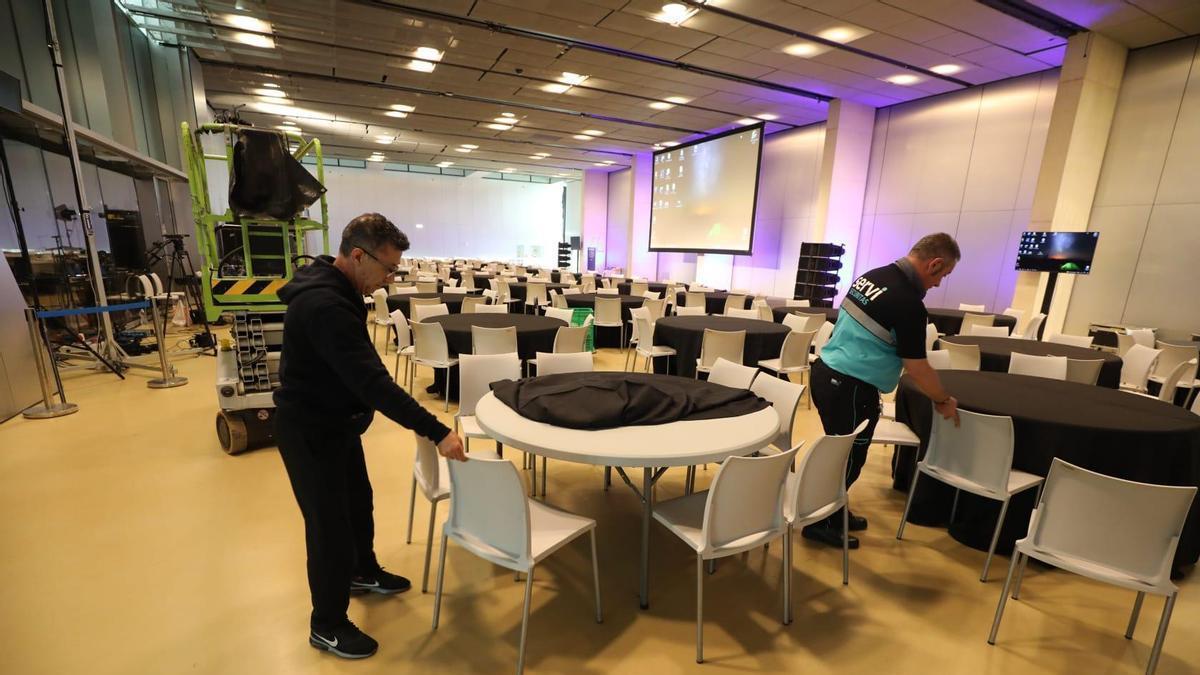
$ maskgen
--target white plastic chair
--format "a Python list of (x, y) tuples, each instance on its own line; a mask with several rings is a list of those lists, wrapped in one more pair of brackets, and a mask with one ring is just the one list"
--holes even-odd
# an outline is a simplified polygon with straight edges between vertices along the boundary
[(781, 378), (771, 377), (763, 374), (754, 378), (750, 386), (750, 391), (771, 403), (779, 418), (779, 430), (775, 438), (769, 443), (780, 451), (792, 447), (792, 433), (800, 399), (803, 395), (806, 387)]
[(712, 364), (708, 371), (708, 382), (738, 389), (749, 389), (758, 372), (756, 368), (747, 366), (727, 360), (723, 357), (718, 357)]
[(558, 352), (550, 353), (537, 351), (535, 360), (530, 361), (531, 364), (536, 364), (538, 376), (549, 375), (563, 373), (590, 372), (594, 370), (594, 358), (591, 352), (580, 351), (562, 353)]
[(1134, 343), (1153, 348), (1156, 343), (1156, 334), (1154, 330), (1149, 328), (1143, 328), (1139, 329), (1129, 329), (1127, 332), (1134, 341)]
[(590, 534), (597, 623), (602, 621), (594, 520), (555, 509), (524, 497), (516, 467), (509, 461), (471, 458), (468, 462), (449, 462), (451, 510), (449, 518), (443, 527), (432, 624), (435, 631), (439, 623), (448, 539), (468, 551), (494, 564), (526, 575), (522, 625), (518, 651), (517, 674), (523, 673), (534, 572), (536, 566), (556, 551), (585, 533)]
[[(762, 368), (783, 376), (796, 372), (800, 373), (802, 383), (804, 374), (810, 370), (810, 364), (808, 359), (810, 348), (816, 336), (816, 332), (798, 332), (793, 330), (786, 336), (778, 358), (761, 360), (757, 363), (758, 367)], [(808, 408), (811, 408), (811, 394)]]
[(1059, 356), (1043, 356), (1031, 355), (1012, 351), (1007, 373), (1013, 374), (1033, 376), (1059, 380), (1067, 380), (1068, 362), (1067, 357)]
[[(413, 332), (414, 352), (410, 359), (412, 366), (409, 378), (409, 389), (411, 393), (416, 374), (416, 366), (421, 365), (433, 368), (435, 372), (439, 369), (446, 369), (449, 376), (449, 368), (458, 364), (458, 359), (450, 357), (447, 343), (444, 331), (441, 325), (435, 322), (427, 323), (414, 322), (409, 325)], [(448, 411), (449, 397), (449, 383), (447, 379), (444, 410)]]
[(1042, 485), (1042, 477), (1012, 469), (1014, 438), (1012, 418), (959, 410), (960, 427), (934, 411), (930, 438), (925, 457), (917, 464), (896, 537), (902, 539), (919, 475), (925, 474), (957, 489), (950, 518), (953, 522), (959, 490), (998, 501), (1002, 504), (980, 578), (985, 583), (1010, 500), (1014, 494)]
[(731, 315), (729, 310), (738, 309), (745, 309), (746, 303), (746, 296), (743, 294), (737, 294), (731, 293), (726, 296), (726, 298), (723, 310), (726, 315)]
[(813, 353), (808, 356), (810, 364), (820, 357), (821, 351), (832, 335), (835, 326), (832, 322), (825, 321), (817, 328), (815, 336), (813, 340)]
[[(785, 494), (785, 479), (798, 447), (781, 453), (756, 457), (731, 457), (725, 460), (715, 474), (710, 489), (657, 503), (652, 516), (670, 532), (678, 537), (696, 553), (697, 610), (696, 615), (696, 662), (703, 663), (703, 596), (704, 562), (754, 549), (784, 536), (786, 529), (782, 508)], [(785, 623), (788, 619), (786, 609), (781, 620)]]
[(619, 289), (615, 287), (604, 287), (596, 290), (596, 294), (599, 296), (619, 296)]
[(702, 316), (706, 315), (705, 306), (676, 306), (675, 313), (678, 316)]
[(448, 305), (444, 303), (436, 304), (411, 304), (410, 309), (412, 313), (414, 323), (422, 323), (427, 319), (431, 317), (449, 315)]
[(475, 308), (475, 313), (488, 313), (505, 314), (509, 313), (509, 308), (507, 304), (501, 303), (502, 304), (478, 305)]
[(1149, 675), (1155, 672), (1179, 589), (1170, 579), (1171, 568), (1181, 533), (1197, 488), (1155, 485), (1118, 479), (1083, 469), (1056, 458), (1052, 463), (1040, 499), (1032, 515), (1026, 537), (1017, 541), (987, 643), (994, 646), (1013, 577), (1017, 573), (1011, 596), (1019, 600), (1022, 579), (1028, 558), (1101, 582), (1137, 592), (1125, 636), (1131, 640), (1146, 592), (1165, 596), (1165, 605), (1145, 672)]
[(399, 372), (400, 358), (405, 358), (405, 370), (404, 381), (407, 381), (410, 362), (415, 350), (412, 344), (412, 335), (410, 326), (402, 310), (397, 309), (390, 314), (391, 321), (397, 332), (397, 345), (396, 362), (393, 375), (395, 381), (400, 382)]
[(1017, 332), (1016, 328), (1024, 318), (1025, 312), (1024, 310), (1008, 307), (1001, 314), (1014, 318), (1016, 322), (1012, 331), (1013, 335)]
[(935, 325), (931, 323), (927, 323), (925, 329), (925, 343), (927, 352), (933, 351), (936, 343), (940, 336)]
[(942, 342), (943, 347), (949, 352), (951, 365), (951, 369), (960, 370), (970, 370), (979, 371), (981, 366), (981, 357), (979, 345), (971, 345), (957, 344), (948, 340)]
[(438, 281), (430, 281), (418, 280), (415, 284), (418, 293), (438, 293)]
[(549, 304), (547, 293), (547, 287), (545, 281), (529, 281), (526, 285), (526, 296), (524, 304), (526, 308), (532, 307), (536, 310), (539, 306)]
[(594, 326), (609, 328), (615, 327), (619, 329), (619, 346), (620, 350), (625, 350), (625, 326), (622, 314), (622, 301), (617, 297), (604, 297), (596, 296), (594, 306)]
[(931, 350), (927, 352), (927, 359), (931, 367), (937, 370), (948, 370), (952, 369), (951, 362), (951, 356), (949, 350)]
[(1160, 350), (1151, 348), (1140, 344), (1134, 344), (1123, 358), (1120, 380), (1120, 389), (1140, 393), (1146, 391), (1149, 374), (1160, 355)]
[(743, 364), (744, 344), (746, 331), (719, 331), (707, 328), (703, 332), (700, 357), (696, 361), (694, 377), (698, 377), (699, 372), (708, 373), (717, 360), (722, 358), (737, 364)]
[(1132, 392), (1143, 396), (1155, 398), (1173, 405), (1176, 392), (1186, 371), (1191, 371), (1188, 379), (1189, 385), (1194, 376), (1198, 362), (1197, 358), (1192, 360), (1176, 364), (1175, 368), (1166, 376), (1164, 383), (1160, 387), (1159, 392), (1155, 397), (1147, 393)]
[(810, 307), (812, 302), (808, 299), (786, 299), (785, 302), (785, 306), (790, 307)]
[(964, 315), (959, 331), (958, 335), (971, 335), (976, 326), (990, 327), (994, 325), (995, 316), (988, 314), (976, 314), (968, 313)]
[(755, 309), (757, 312), (757, 318), (760, 320), (772, 322), (774, 321), (774, 313), (772, 307), (766, 304), (756, 305)]
[(966, 335), (989, 337), (1009, 337), (1009, 329), (1005, 326), (990, 326), (972, 325)]
[(974, 304), (960, 303), (957, 308), (961, 311), (970, 312), (981, 313), (985, 312), (985, 305), (981, 304)]
[(668, 359), (666, 370), (670, 371), (670, 357), (677, 355), (677, 351), (671, 347), (654, 345), (654, 338), (655, 323), (650, 321), (648, 310), (641, 308), (635, 308), (632, 312), (637, 340), (634, 346), (632, 363), (630, 369), (636, 371), (638, 356), (645, 358), (644, 367), (645, 372), (650, 372), (654, 359), (664, 357)]
[(1096, 385), (1104, 363), (1104, 359), (1074, 359), (1068, 358), (1067, 363), (1066, 380), (1083, 384)]
[(521, 378), (520, 360), (515, 352), (483, 355), (465, 354), (459, 356), (459, 408), (455, 415), (455, 427), (468, 445), (471, 438), (488, 438), (487, 434), (481, 428), (475, 418), (475, 409), (480, 399), (487, 394), (491, 383), (503, 380), (515, 380)]
[(1200, 343), (1182, 344), (1174, 344), (1161, 341), (1156, 341), (1156, 348), (1160, 349), (1161, 353), (1153, 369), (1150, 373), (1148, 379), (1160, 385), (1165, 385), (1174, 377), (1174, 383), (1176, 387), (1193, 388), (1193, 382), (1196, 378), (1196, 370), (1188, 368), (1175, 372), (1179, 363), (1187, 363), (1200, 357)]
[(1033, 340), (1037, 340), (1039, 331), (1046, 318), (1046, 315), (1042, 313), (1037, 313), (1032, 317), (1023, 334), (1023, 339)]
[(659, 299), (652, 299), (648, 298), (644, 300), (642, 307), (650, 312), (651, 320), (655, 321), (665, 315), (666, 304), (665, 300)]
[[(372, 293), (374, 313), (372, 324), (372, 342), (376, 344), (377, 336), (377, 330), (379, 326), (389, 327), (392, 325), (386, 301), (388, 296), (387, 290), (381, 288), (376, 290)], [(385, 353), (386, 355), (387, 346), (385, 341)], [(385, 329), (385, 338), (388, 332)]]
[(801, 332), (813, 332), (818, 331), (823, 324), (828, 323), (824, 315), (797, 312), (788, 314), (784, 317), (783, 324), (794, 331)]
[(1058, 333), (1051, 333), (1046, 335), (1044, 341), (1052, 343), (1060, 344), (1084, 348), (1091, 348), (1093, 341), (1093, 336), (1081, 336), (1069, 335)]
[(728, 308), (724, 311), (726, 316), (747, 319), (760, 319), (759, 312), (757, 309), (732, 309)]
[(408, 285), (406, 286), (398, 286), (394, 288), (394, 294), (401, 295), (409, 295), (418, 293), (418, 289), (412, 285)]
[(644, 281), (631, 281), (630, 286), (630, 295), (635, 296), (641, 296), (648, 291), (648, 282)]
[(472, 345), (472, 353), (476, 355), (516, 354), (518, 350), (517, 329), (513, 326), (493, 328), (474, 325), (471, 327)]

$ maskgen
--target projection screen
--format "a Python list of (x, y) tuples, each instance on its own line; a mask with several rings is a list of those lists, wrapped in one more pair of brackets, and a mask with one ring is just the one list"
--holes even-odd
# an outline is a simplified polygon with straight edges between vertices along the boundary
[(659, 252), (750, 254), (761, 158), (763, 123), (758, 123), (654, 153), (652, 199), (649, 250)]

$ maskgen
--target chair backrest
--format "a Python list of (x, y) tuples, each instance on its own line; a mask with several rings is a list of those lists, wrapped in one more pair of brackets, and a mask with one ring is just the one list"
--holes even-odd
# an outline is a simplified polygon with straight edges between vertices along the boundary
[(942, 344), (949, 353), (951, 369), (960, 370), (970, 370), (979, 371), (981, 363), (980, 349), (978, 345), (966, 345), (958, 344), (948, 341), (943, 341)]
[(460, 312), (464, 314), (472, 313), (476, 313), (476, 307), (486, 304), (488, 298), (482, 297), (465, 297), (463, 299)]
[(602, 288), (608, 289), (613, 287), (613, 279), (609, 277), (605, 277), (601, 279)]
[(989, 314), (976, 314), (968, 313), (964, 315), (958, 334), (963, 335), (970, 335), (974, 326), (994, 326), (994, 316)]
[[(1161, 378), (1169, 378), (1171, 373), (1176, 371), (1178, 363), (1185, 363), (1200, 357), (1200, 343), (1182, 344), (1174, 344), (1162, 341), (1158, 341), (1155, 346), (1162, 351), (1151, 374)], [(1182, 371), (1177, 373), (1174, 379), (1178, 383), (1190, 386), (1191, 380), (1195, 379), (1195, 373), (1188, 373), (1186, 368)], [(1190, 376), (1185, 378), (1185, 374)]]
[(389, 317), (387, 303), (388, 291), (382, 288), (375, 290), (372, 294), (374, 309), (375, 321), (379, 323), (386, 323)]
[(786, 497), (791, 501), (796, 516), (800, 519), (823, 512), (831, 513), (838, 507), (845, 504), (846, 496), (845, 478), (847, 465), (855, 438), (865, 429), (869, 421), (864, 419), (852, 433), (844, 435), (825, 435), (818, 438), (796, 465), (795, 491)]
[(707, 298), (705, 291), (688, 290), (685, 295), (685, 301), (684, 305), (688, 307), (705, 307)]
[(545, 281), (528, 281), (526, 287), (526, 297), (525, 304), (529, 305), (534, 304), (540, 305), (543, 304), (548, 304), (547, 287)]
[(1117, 355), (1123, 358), (1126, 353), (1136, 343), (1131, 335), (1119, 331), (1115, 333), (1117, 342)]
[(568, 305), (564, 294), (552, 291), (550, 294), (550, 304), (552, 308), (567, 309)]
[(1009, 337), (1009, 329), (1005, 326), (984, 326), (975, 324), (970, 326), (968, 335), (990, 337)]
[(405, 316), (402, 310), (397, 309), (391, 312), (390, 316), (392, 324), (397, 333), (398, 339), (398, 349), (404, 349), (412, 344), (411, 329)]
[(647, 290), (639, 294), (647, 300), (657, 300), (661, 299), (661, 294), (656, 291)]
[(785, 306), (790, 307), (810, 307), (812, 302), (808, 299), (786, 299), (785, 302)]
[(654, 298), (655, 299), (648, 298), (643, 301), (642, 308), (646, 309), (649, 313), (652, 321), (657, 319), (663, 317), (666, 306), (666, 300)]
[(765, 373), (754, 378), (749, 390), (770, 402), (779, 419), (779, 430), (771, 444), (781, 450), (792, 447), (791, 438), (800, 399), (805, 389), (804, 385), (797, 384), (784, 379), (773, 377)]
[(584, 293), (578, 286), (573, 286), (566, 288), (562, 289), (561, 293), (563, 296), (570, 295), (576, 295)]
[(489, 385), (495, 381), (520, 379), (521, 375), (520, 359), (515, 352), (481, 355), (477, 354), (464, 354), (459, 356), (459, 405), (458, 416), (474, 415), (478, 402), (489, 390)]
[(1158, 396), (1160, 400), (1173, 404), (1176, 391), (1182, 380), (1190, 385), (1195, 378), (1198, 360), (1194, 358), (1188, 361), (1178, 363), (1173, 370), (1165, 375)]
[(648, 282), (642, 281), (632, 281), (630, 285), (630, 295), (638, 296), (642, 295), (648, 291)]
[(1075, 359), (1067, 358), (1067, 367), (1066, 380), (1068, 381), (1091, 385), (1096, 385), (1098, 381), (1099, 375), (1104, 364), (1104, 359)]
[(444, 526), (445, 535), (454, 535), (466, 547), (488, 559), (502, 558), (521, 564), (532, 564), (529, 508), (520, 477), (514, 464), (508, 459), (473, 458), (466, 462), (448, 461), (451, 487), (450, 502), (450, 514)]
[(1067, 380), (1068, 363), (1067, 357), (1059, 356), (1042, 356), (1032, 355), (1016, 352), (1011, 352), (1008, 373), (1013, 374), (1033, 376), (1059, 380)]
[(434, 305), (442, 303), (440, 297), (424, 298), (413, 297), (409, 299), (410, 312), (413, 307), (419, 305)]
[(1016, 334), (1016, 325), (1019, 325), (1023, 319), (1025, 314), (1024, 310), (1008, 307), (1001, 314), (1015, 318), (1016, 324), (1012, 332)]
[(993, 495), (1007, 495), (1008, 478), (1012, 468), (1014, 433), (1011, 417), (982, 414), (959, 409), (959, 426), (934, 412), (928, 448), (923, 462), (930, 467), (968, 480), (986, 489)]
[(957, 308), (962, 311), (969, 312), (981, 313), (985, 312), (985, 305), (981, 304), (974, 304), (960, 303)]
[(792, 330), (788, 333), (781, 348), (780, 357), (780, 367), (785, 369), (808, 365), (808, 357), (811, 346), (816, 336), (816, 331), (800, 332)]
[(825, 345), (831, 337), (835, 326), (833, 323), (826, 321), (819, 326), (816, 331), (816, 335), (813, 341), (813, 353), (819, 356)]
[(461, 276), (462, 282), (462, 287), (470, 291), (472, 291), (476, 289), (474, 277), (474, 272), (470, 272), (464, 271)]
[(1160, 350), (1151, 348), (1140, 344), (1134, 344), (1123, 358), (1120, 380), (1124, 384), (1129, 384), (1139, 389), (1145, 389), (1149, 374), (1160, 354)]
[(406, 295), (419, 293), (415, 285), (408, 284), (410, 285), (396, 286), (394, 289), (394, 294), (401, 295)]
[[(446, 278), (444, 284), (445, 287), (450, 288), (457, 288), (458, 286), (459, 280), (454, 278)], [(449, 274), (447, 271), (447, 275)]]
[(594, 360), (592, 352), (580, 351), (571, 352), (557, 352), (553, 353), (537, 352), (537, 376), (549, 375), (561, 373), (589, 372), (594, 370)]
[(700, 358), (700, 365), (704, 367), (711, 367), (720, 358), (724, 358), (736, 364), (743, 364), (744, 346), (746, 331), (719, 331), (706, 328), (703, 334)]
[(1067, 335), (1059, 333), (1051, 333), (1045, 336), (1045, 341), (1047, 342), (1085, 348), (1089, 348), (1092, 346), (1093, 336), (1083, 336)]
[(819, 331), (823, 325), (830, 324), (830, 331), (833, 327), (833, 323), (829, 322), (824, 314), (798, 312), (795, 315), (805, 319), (805, 323), (804, 327), (800, 329), (802, 332)]
[(939, 337), (937, 329), (935, 325), (931, 323), (927, 323), (925, 329), (925, 337), (926, 351), (932, 351)]
[(717, 358), (711, 366), (708, 378), (708, 382), (738, 389), (750, 389), (753, 381), (758, 373), (756, 368), (733, 362), (724, 358)]
[(586, 293), (595, 292), (596, 288), (596, 280), (594, 276), (590, 274), (584, 274), (582, 278), (580, 285), (582, 292)]
[(1052, 463), (1038, 504), (1030, 521), (1028, 536), (1035, 547), (1060, 556), (1079, 559), (1100, 564), (1138, 579), (1167, 583), (1177, 543), (1197, 488), (1157, 485), (1124, 480), (1089, 471), (1055, 458)]
[(619, 295), (619, 289), (615, 287), (606, 287), (604, 288), (600, 288), (596, 290), (596, 295), (611, 296), (615, 296)]
[(1147, 347), (1154, 347), (1156, 341), (1154, 329), (1145, 328), (1143, 329), (1129, 329), (1128, 333), (1134, 340), (1135, 344), (1140, 344)]
[(441, 325), (435, 322), (428, 323), (414, 322), (411, 325), (414, 348), (414, 358), (427, 361), (444, 362), (449, 361), (449, 352), (444, 331)]
[(675, 310), (676, 316), (704, 316), (706, 313), (706, 308), (703, 306), (688, 306), (676, 306)]
[(622, 308), (622, 303), (619, 297), (601, 297), (597, 296), (594, 305), (595, 322), (598, 324), (621, 324), (623, 320), (621, 312)]
[(782, 508), (786, 476), (798, 449), (794, 448), (782, 453), (757, 457), (731, 456), (723, 462), (714, 477), (706, 499), (702, 530), (702, 554), (729, 546), (738, 547), (757, 545), (783, 531), (784, 525)]
[(757, 309), (739, 309), (726, 307), (725, 314), (727, 316), (746, 319), (759, 319), (759, 313)]
[(558, 328), (556, 332), (553, 347), (554, 353), (558, 354), (569, 353), (585, 352), (585, 345), (589, 326), (584, 325), (582, 326), (566, 326)]
[(951, 353), (947, 350), (928, 350), (926, 354), (930, 366), (936, 370), (948, 370), (952, 369), (951, 360)]
[(492, 328), (472, 325), (471, 329), (473, 354), (480, 355), (517, 354), (517, 329), (513, 326)]
[(449, 314), (448, 306), (442, 302), (438, 304), (429, 304), (425, 305), (419, 304), (414, 306), (410, 306), (415, 322), (422, 322), (431, 317), (440, 316)]
[(574, 313), (572, 309), (555, 307), (550, 307), (545, 310), (545, 316), (561, 320), (566, 322), (569, 324), (572, 319)]
[(415, 285), (418, 293), (434, 293), (438, 292), (438, 281), (417, 281)]
[(505, 314), (509, 312), (508, 304), (503, 303), (498, 304), (490, 304), (478, 305), (474, 308), (476, 313), (490, 313)]
[(768, 304), (762, 304), (755, 307), (757, 314), (757, 319), (765, 321), (774, 321), (774, 315), (773, 310)]
[(432, 500), (436, 495), (440, 482), (440, 464), (436, 444), (432, 441), (414, 432), (414, 436), (416, 443), (416, 453), (414, 459), (414, 476), (422, 492), (427, 498)]
[(746, 296), (743, 294), (734, 294), (732, 293), (727, 295), (724, 307), (724, 313), (728, 314), (731, 309), (745, 309), (746, 301)]
[(1024, 339), (1037, 340), (1039, 331), (1047, 316), (1041, 312), (1033, 315), (1022, 336)]

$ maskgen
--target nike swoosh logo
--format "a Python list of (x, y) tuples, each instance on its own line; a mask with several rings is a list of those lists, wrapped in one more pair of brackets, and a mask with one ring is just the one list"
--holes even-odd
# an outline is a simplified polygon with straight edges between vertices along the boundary
[(356, 581), (352, 583), (356, 586), (363, 587), (376, 588), (380, 586), (380, 584), (377, 580), (371, 583)]
[(317, 638), (331, 647), (337, 647), (340, 641), (336, 637), (332, 640), (325, 638), (314, 632), (313, 635)]

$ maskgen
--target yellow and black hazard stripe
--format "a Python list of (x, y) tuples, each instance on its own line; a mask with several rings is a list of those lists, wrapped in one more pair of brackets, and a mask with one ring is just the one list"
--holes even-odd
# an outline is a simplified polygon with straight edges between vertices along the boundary
[(281, 287), (287, 283), (289, 279), (215, 279), (211, 280), (212, 295), (275, 295)]

